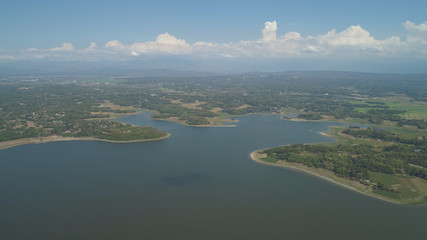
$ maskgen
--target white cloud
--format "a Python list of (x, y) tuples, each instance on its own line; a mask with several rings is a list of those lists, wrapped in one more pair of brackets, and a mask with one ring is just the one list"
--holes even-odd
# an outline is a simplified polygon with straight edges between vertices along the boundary
[(140, 54), (136, 52), (133, 51), (129, 54), (132, 56), (139, 56)]
[(155, 41), (141, 42), (137, 42), (130, 45), (126, 45), (122, 43), (117, 40), (110, 41), (105, 44), (105, 47), (116, 51), (120, 51), (127, 52), (133, 56), (137, 56), (136, 54), (182, 54), (188, 54), (192, 52), (192, 47), (185, 40), (179, 39), (167, 33), (162, 34), (158, 35)]
[(178, 39), (175, 37), (166, 32), (167, 33), (165, 33), (158, 35), (155, 42), (158, 44), (169, 45), (182, 46), (186, 46), (188, 45), (184, 40)]
[(263, 30), (262, 31), (262, 41), (267, 42), (276, 40), (277, 36), (276, 33), (277, 29), (277, 25), (276, 21), (268, 22), (269, 21), (265, 22), (265, 26)]
[(31, 48), (25, 51), (15, 55), (16, 59), (29, 58), (82, 59), (89, 59), (93, 60), (110, 58), (119, 59), (128, 59), (148, 55), (189, 55), (201, 58), (298, 58), (317, 56), (336, 56), (343, 57), (370, 56), (427, 56), (427, 22), (417, 25), (409, 20), (402, 24), (408, 33), (405, 42), (398, 36), (392, 36), (386, 39), (377, 39), (367, 30), (358, 25), (351, 26), (339, 32), (334, 30), (315, 36), (303, 36), (297, 32), (289, 32), (279, 35), (277, 21), (266, 21), (261, 36), (258, 40), (243, 40), (235, 42), (221, 44), (210, 42), (196, 42), (191, 44), (166, 32), (158, 35), (153, 41), (137, 42), (130, 44), (123, 43), (118, 40), (107, 41), (103, 46), (98, 46), (95, 42), (91, 42), (88, 48), (80, 49), (75, 49), (71, 43), (65, 42), (61, 46), (43, 50), (35, 48)]
[(143, 54), (145, 53), (148, 54), (158, 53), (163, 54), (188, 54), (192, 52), (191, 45), (186, 42), (185, 40), (179, 39), (173, 36), (168, 33), (164, 33), (157, 36), (156, 40), (153, 42), (133, 43), (135, 44), (130, 45), (130, 49), (136, 52)]
[(359, 25), (355, 26), (351, 26), (343, 31), (337, 34), (335, 29), (324, 35), (320, 35), (316, 38), (320, 44), (327, 44), (331, 46), (363, 46), (368, 47), (373, 46), (378, 44), (377, 40), (371, 36), (369, 32), (365, 30)]
[(125, 48), (124, 43), (123, 45), (120, 41), (116, 40), (114, 40), (107, 42), (104, 46), (106, 47), (104, 48), (120, 49), (121, 49)]
[(83, 50), (83, 51), (88, 52), (93, 52), (97, 51), (98, 46), (97, 46), (96, 42), (91, 42), (89, 46), (90, 47), (88, 47), (84, 49)]
[(40, 49), (36, 48), (30, 48), (26, 50), (29, 52), (33, 52), (40, 51)]
[(74, 49), (73, 45), (70, 43), (64, 42), (61, 47), (55, 47), (50, 49), (50, 51), (56, 52), (59, 51), (73, 51)]
[(310, 45), (302, 49), (303, 52), (310, 53), (319, 53), (320, 51), (318, 48), (318, 47)]
[(423, 34), (427, 34), (427, 22), (422, 23), (418, 25), (410, 21), (406, 21), (403, 25), (407, 31), (408, 30), (410, 33)]
[[(400, 37), (395, 36), (382, 40), (375, 39), (367, 30), (363, 29), (359, 24), (355, 26), (351, 26), (339, 33), (333, 30), (325, 34), (314, 37), (308, 37), (307, 39), (313, 40), (318, 44), (314, 44), (319, 53), (329, 54), (340, 53), (356, 54), (357, 53), (365, 55), (380, 55), (395, 54), (400, 51), (403, 51), (407, 43), (401, 42)], [(310, 50), (308, 47), (304, 50)]]
[(425, 54), (427, 51), (426, 47), (427, 43), (427, 22), (422, 23), (418, 25), (410, 21), (406, 21), (406, 22), (402, 24), (408, 32), (407, 38), (407, 42), (411, 44), (414, 47), (411, 49), (422, 49)]
[(218, 47), (218, 44), (213, 43), (209, 42), (197, 42), (193, 44), (193, 47), (201, 47), (201, 48), (205, 47), (209, 48)]
[(302, 38), (300, 34), (301, 33), (295, 32), (289, 32), (280, 37), (281, 42), (282, 41), (293, 40), (300, 40)]
[(389, 49), (391, 54), (396, 52), (394, 48), (403, 46), (399, 37), (394, 37), (384, 40), (377, 40), (366, 30), (359, 25), (351, 26), (344, 30), (338, 33), (335, 29), (324, 34), (313, 37), (312, 36), (302, 37), (300, 33), (296, 32), (289, 32), (277, 37), (277, 23), (273, 21), (271, 22), (266, 22), (262, 34), (262, 39), (253, 41), (241, 41), (237, 43), (217, 44), (196, 43), (192, 45), (194, 54), (202, 52), (206, 55), (207, 51), (214, 55), (230, 58), (242, 57), (287, 58), (300, 57), (318, 55), (326, 55), (349, 54), (353, 56), (356, 54), (385, 54)]

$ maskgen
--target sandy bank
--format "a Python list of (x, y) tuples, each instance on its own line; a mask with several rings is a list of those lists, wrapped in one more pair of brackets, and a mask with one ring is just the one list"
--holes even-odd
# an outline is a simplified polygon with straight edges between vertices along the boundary
[(55, 136), (42, 137), (34, 138), (28, 138), (12, 140), (10, 141), (0, 142), (0, 149), (3, 149), (21, 145), (28, 144), (37, 144), (50, 142), (61, 141), (99, 141), (115, 143), (129, 143), (136, 142), (155, 141), (162, 140), (167, 138), (171, 136), (168, 132), (167, 135), (159, 138), (151, 139), (129, 140), (131, 141), (118, 141), (103, 139), (99, 139), (92, 137), (64, 137), (55, 135)]
[(367, 186), (363, 185), (356, 181), (352, 181), (347, 179), (341, 178), (337, 176), (332, 172), (325, 169), (316, 168), (312, 168), (305, 166), (302, 164), (283, 161), (278, 161), (278, 163), (272, 163), (261, 160), (266, 157), (266, 154), (262, 154), (259, 152), (263, 150), (257, 150), (250, 154), (251, 159), (259, 163), (267, 165), (281, 167), (305, 173), (333, 183), (350, 190), (372, 197), (396, 204), (400, 204), (400, 202), (377, 195), (372, 193), (368, 191)]

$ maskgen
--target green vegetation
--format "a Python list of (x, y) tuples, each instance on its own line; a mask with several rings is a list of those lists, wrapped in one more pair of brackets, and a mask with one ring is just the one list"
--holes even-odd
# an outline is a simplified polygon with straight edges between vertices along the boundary
[(200, 126), (222, 125), (226, 117), (256, 113), (282, 114), (286, 112), (298, 113), (298, 118), (309, 120), (320, 120), (354, 122), (359, 122), (376, 127), (366, 129), (354, 128), (332, 129), (338, 141), (334, 144), (298, 145), (276, 148), (265, 151), (270, 155), (264, 160), (272, 162), (281, 160), (298, 162), (310, 167), (326, 169), (343, 178), (359, 182), (372, 192), (407, 203), (425, 202), (427, 120), (427, 75), (372, 74), (341, 72), (286, 72), (262, 74), (258, 73), (233, 75), (211, 76), (182, 75), (178, 76), (54, 76), (50, 75), (30, 76), (8, 76), (0, 78), (0, 142), (25, 138), (57, 136), (70, 137), (90, 137), (118, 141), (144, 140), (165, 137), (167, 133), (148, 127), (136, 127), (108, 120), (123, 114), (131, 114), (141, 109), (154, 111), (153, 119), (170, 120), (189, 125)]
[(380, 125), (389, 124), (389, 128), (397, 128), (409, 130), (413, 127), (420, 129), (427, 129), (425, 105), (427, 86), (426, 75), (405, 75), (369, 74), (338, 72), (286, 72), (288, 73), (249, 74), (222, 76), (89, 76), (11, 76), (0, 79), (0, 134), (2, 141), (27, 137), (48, 136), (52, 134), (62, 135), (70, 131), (76, 133), (71, 127), (76, 122), (88, 121), (110, 118), (117, 115), (131, 113), (138, 109), (147, 109), (155, 112), (153, 118), (171, 120), (190, 125), (220, 125), (225, 117), (258, 113), (283, 113), (291, 108), (293, 112), (300, 112), (298, 117), (308, 120), (318, 120), (355, 121)]
[(300, 163), (308, 167), (317, 168), (322, 168), (333, 172), (336, 176), (358, 182), (366, 186), (366, 190), (373, 193), (400, 201), (404, 203), (423, 203), (427, 202), (427, 139), (423, 137), (411, 139), (406, 139), (395, 133), (379, 129), (352, 127), (347, 127), (340, 130), (336, 133), (340, 134), (339, 142), (328, 144), (297, 144), (269, 149), (263, 151), (267, 156), (269, 162), (282, 160), (288, 162)]
[(427, 103), (423, 102), (395, 101), (385, 101), (386, 105), (392, 110), (402, 111), (403, 112), (402, 116), (406, 118), (415, 119), (427, 119)]
[(304, 114), (299, 114), (298, 117), (299, 118), (307, 120), (320, 120), (324, 118), (319, 114), (313, 113), (302, 113)]
[(388, 120), (392, 121), (397, 122), (398, 126), (408, 125), (415, 126), (420, 129), (427, 129), (427, 103), (423, 102), (417, 102), (411, 101), (406, 98), (399, 97), (395, 97), (390, 100), (390, 98), (384, 99), (381, 101), (350, 101), (348, 102), (354, 106), (354, 110), (360, 114), (352, 114), (356, 117), (368, 119), (370, 123), (377, 124), (382, 124), (384, 120)]
[(427, 119), (427, 103), (423, 102), (416, 102), (411, 100), (406, 97), (397, 97), (393, 98), (380, 98), (375, 101), (350, 101), (349, 103), (360, 106), (353, 109), (361, 113), (366, 113), (370, 110), (388, 109), (401, 112), (401, 116), (406, 118), (417, 119)]
[(141, 127), (133, 126), (133, 125), (116, 122), (101, 120), (103, 121), (85, 121), (77, 122), (73, 129), (78, 128), (78, 131), (71, 131), (68, 133), (63, 134), (63, 136), (80, 137), (94, 137), (100, 139), (115, 141), (138, 141), (154, 139), (162, 138), (167, 136), (167, 133), (164, 132), (152, 127), (147, 126)]
[(169, 118), (176, 117), (180, 120), (185, 121), (186, 124), (191, 125), (205, 125), (210, 123), (206, 118), (214, 117), (218, 117), (219, 115), (209, 111), (196, 109), (191, 109), (182, 106), (178, 104), (160, 104), (152, 105), (143, 103), (141, 106), (143, 108), (155, 110), (160, 113), (151, 116), (154, 118), (161, 119), (165, 119)]
[(150, 127), (142, 127), (132, 126), (112, 121), (102, 120), (116, 115), (135, 113), (134, 109), (117, 106), (115, 106), (101, 98), (102, 90), (78, 85), (66, 86), (54, 84), (33, 84), (27, 87), (17, 84), (4, 85), (0, 89), (0, 142), (26, 138), (36, 138), (53, 136), (72, 137), (92, 137), (100, 139), (115, 141), (131, 141), (155, 139), (161, 138), (167, 136), (167, 133)]
[(174, 121), (193, 126), (220, 125), (226, 117), (256, 113), (267, 113), (280, 114), (292, 112), (300, 119), (357, 122), (368, 124), (375, 127), (364, 129), (355, 127), (330, 129), (337, 142), (332, 144), (294, 145), (264, 150), (267, 155), (264, 161), (274, 163), (279, 160), (300, 163), (312, 168), (325, 169), (339, 177), (355, 182), (364, 187), (365, 191), (408, 204), (427, 202), (427, 143), (427, 75), (370, 74), (341, 72), (288, 72), (282, 73), (229, 75), (225, 76), (109, 76), (8, 76), (0, 79), (0, 142), (26, 138), (36, 138), (53, 136), (72, 137), (90, 137), (114, 141), (139, 141), (165, 137), (168, 133), (149, 127), (138, 127), (116, 122), (110, 119), (125, 114), (131, 114), (143, 108), (154, 112), (153, 118)]

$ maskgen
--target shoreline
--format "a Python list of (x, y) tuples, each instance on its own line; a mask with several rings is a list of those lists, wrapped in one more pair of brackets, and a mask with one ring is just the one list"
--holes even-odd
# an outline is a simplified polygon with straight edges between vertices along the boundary
[(333, 117), (328, 115), (324, 115), (324, 118), (316, 120), (311, 120), (300, 118), (295, 117), (291, 118), (283, 118), (283, 120), (285, 120), (295, 122), (327, 122), (345, 124), (352, 124), (350, 123), (359, 124), (368, 124), (365, 122), (361, 121), (357, 119), (337, 119)]
[[(185, 121), (182, 121), (177, 119), (173, 119), (173, 117), (169, 118), (152, 118), (150, 115), (150, 119), (154, 120), (163, 121), (173, 122), (184, 126), (193, 127), (236, 127), (236, 125), (230, 124), (232, 125), (220, 124), (213, 124), (195, 125), (190, 125), (185, 123)], [(237, 121), (228, 121), (231, 123), (235, 123), (239, 121)]]
[[(151, 116), (148, 117), (152, 120), (165, 121), (176, 123), (184, 126), (193, 127), (236, 127), (236, 125), (217, 124), (195, 125), (190, 125), (185, 123), (185, 121), (177, 119), (174, 119), (178, 117), (160, 118), (154, 118)], [(145, 109), (143, 108), (138, 111), (139, 113), (142, 111), (150, 112), (154, 114), (158, 114), (159, 112), (155, 110)], [(225, 123), (229, 122), (230, 123), (235, 123), (239, 121), (237, 120), (231, 120), (229, 121), (221, 121), (221, 123)]]
[[(285, 162), (277, 163), (272, 163), (264, 161), (260, 158), (265, 157), (258, 153), (264, 149), (260, 149), (250, 153), (250, 158), (254, 161), (261, 164), (277, 167), (280, 167), (300, 172), (319, 178), (342, 187), (346, 189), (351, 190), (357, 193), (394, 204), (405, 205), (413, 205), (411, 204), (406, 204), (402, 202), (397, 201), (381, 196), (370, 193), (357, 188), (357, 187), (350, 185), (350, 183), (357, 185), (361, 183), (345, 179), (340, 178), (335, 176), (336, 179), (331, 178), (325, 174), (323, 176), (321, 172), (316, 172), (312, 169), (308, 167), (301, 164)], [(324, 172), (328, 172), (325, 169)], [(321, 171), (321, 169), (318, 170)], [(348, 182), (348, 184), (345, 183)]]
[(128, 140), (130, 141), (120, 141), (104, 139), (100, 139), (93, 137), (66, 137), (55, 135), (54, 136), (42, 137), (26, 138), (13, 140), (2, 142), (0, 142), (0, 149), (5, 149), (17, 146), (28, 144), (39, 144), (51, 142), (70, 141), (96, 141), (114, 143), (133, 143), (140, 142), (159, 141), (170, 137), (170, 133), (167, 133), (166, 136), (161, 137), (152, 139)]

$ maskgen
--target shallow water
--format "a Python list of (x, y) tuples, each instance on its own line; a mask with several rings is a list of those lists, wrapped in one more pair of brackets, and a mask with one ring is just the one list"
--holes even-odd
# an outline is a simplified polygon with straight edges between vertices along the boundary
[(220, 239), (415, 239), (424, 239), (427, 234), (427, 206), (402, 206), (389, 203), (351, 191), (307, 174), (256, 163), (249, 158), (249, 153), (257, 149), (295, 143), (329, 142), (334, 140), (317, 133), (337, 124), (284, 121), (280, 116), (256, 115), (238, 118), (237, 128), (220, 128), (188, 127), (165, 121), (155, 121), (148, 118), (149, 113), (144, 112), (139, 115), (123, 117), (120, 121), (141, 125), (151, 125), (171, 133), (171, 137), (161, 141), (123, 144), (89, 141), (55, 142), (20, 146), (0, 151), (0, 239)]

